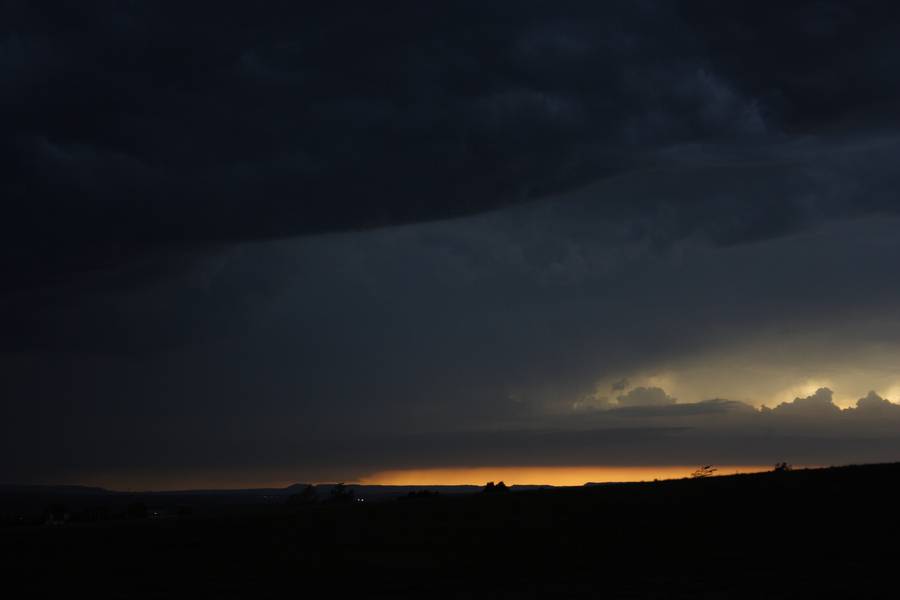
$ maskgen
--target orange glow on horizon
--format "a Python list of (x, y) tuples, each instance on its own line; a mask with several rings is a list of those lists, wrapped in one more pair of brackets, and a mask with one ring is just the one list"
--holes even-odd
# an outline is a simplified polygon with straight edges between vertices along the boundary
[[(248, 471), (214, 470), (148, 471), (136, 470), (88, 474), (35, 483), (89, 485), (120, 491), (231, 490), (257, 488), (284, 488), (295, 483), (311, 483), (315, 484), (343, 482), (348, 484), (421, 486), (456, 485), (483, 485), (489, 481), (503, 481), (509, 485), (581, 486), (585, 483), (629, 482), (648, 481), (688, 477), (699, 465), (668, 466), (539, 466), (461, 467), (387, 470), (356, 478), (335, 478), (307, 477), (290, 469), (277, 468)], [(771, 471), (773, 466), (739, 465), (712, 465), (717, 469), (715, 475)]]
[[(508, 485), (531, 485), (580, 486), (588, 482), (597, 483), (651, 481), (655, 479), (674, 479), (687, 477), (697, 469), (697, 465), (685, 466), (620, 466), (532, 467), (477, 467), (394, 470), (379, 472), (367, 477), (361, 478), (353, 483), (372, 485), (465, 485), (469, 484), (482, 485), (489, 481), (503, 481)], [(717, 475), (771, 471), (773, 466), (715, 466)]]

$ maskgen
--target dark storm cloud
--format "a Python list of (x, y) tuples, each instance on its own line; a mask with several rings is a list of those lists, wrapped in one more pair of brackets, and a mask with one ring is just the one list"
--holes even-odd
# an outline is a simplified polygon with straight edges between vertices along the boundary
[(875, 391), (870, 391), (865, 397), (861, 398), (857, 401), (856, 410), (862, 415), (882, 415), (895, 414), (898, 409), (897, 405), (880, 396)]
[[(0, 273), (0, 472), (47, 479), (104, 468), (247, 467), (287, 465), (333, 478), (378, 468), (528, 461), (546, 464), (886, 460), (898, 453), (896, 407), (871, 394), (852, 411), (835, 409), (827, 392), (807, 398), (792, 386), (857, 372), (838, 393), (894, 390), (898, 301), (896, 214), (899, 172), (897, 10), (895, 3), (622, 2), (336, 3), (317, 9), (294, 3), (52, 3), (20, 1), (0, 7)], [(802, 396), (766, 412), (728, 398), (764, 402)], [(693, 388), (681, 371), (707, 367)], [(676, 374), (676, 388), (652, 375)]]
[[(373, 464), (389, 464), (394, 468), (410, 468), (439, 465), (622, 465), (699, 464), (707, 460), (723, 464), (772, 464), (781, 460), (813, 465), (883, 461), (900, 450), (900, 405), (890, 402), (871, 392), (854, 407), (841, 409), (830, 402), (831, 390), (823, 389), (808, 397), (800, 397), (774, 410), (759, 410), (741, 402), (720, 399), (700, 402), (650, 407), (628, 407), (575, 414), (555, 423), (558, 429), (532, 429), (430, 434), (371, 440), (374, 454), (382, 454)], [(811, 404), (828, 404), (830, 410), (808, 409)], [(788, 405), (803, 407), (801, 413), (784, 410)], [(407, 453), (390, 449), (399, 444)]]
[[(652, 417), (663, 416), (667, 417), (680, 416), (701, 416), (728, 413), (739, 414), (739, 411), (754, 410), (750, 406), (742, 402), (723, 399), (714, 399), (697, 402), (677, 404), (673, 401), (655, 405), (649, 404), (628, 406), (621, 403), (614, 408), (610, 409), (615, 416)], [(663, 395), (671, 400), (669, 396), (663, 391)]]
[[(72, 449), (66, 456), (52, 455), (40, 450), (29, 458), (48, 473), (107, 472), (184, 469), (206, 471), (228, 468), (241, 472), (264, 466), (290, 476), (353, 479), (384, 470), (471, 466), (608, 466), (720, 464), (766, 465), (785, 460), (796, 464), (821, 465), (884, 461), (900, 451), (900, 406), (871, 393), (851, 408), (790, 414), (782, 409), (760, 411), (742, 402), (719, 400), (661, 406), (640, 412), (633, 408), (612, 409), (570, 415), (549, 425), (541, 420), (517, 429), (429, 430), (388, 435), (369, 432), (322, 435), (311, 432), (269, 433), (264, 451), (259, 448), (259, 441), (239, 430), (209, 432), (205, 444), (197, 445), (189, 427), (128, 427), (117, 430), (112, 437), (119, 451), (110, 454), (107, 446), (75, 432), (60, 433)], [(791, 404), (818, 403), (830, 390), (821, 391), (809, 397), (796, 398)], [(164, 448), (154, 444), (153, 437), (165, 434), (167, 443)], [(15, 473), (21, 466), (7, 461), (6, 472)], [(877, 412), (868, 411), (873, 400), (880, 406)], [(8, 441), (9, 448), (19, 447)]]
[(805, 397), (798, 397), (790, 402), (784, 402), (775, 407), (772, 412), (779, 415), (790, 416), (813, 416), (826, 417), (839, 413), (840, 409), (832, 402), (833, 393), (831, 389), (825, 388), (820, 388), (812, 395)]
[(611, 391), (624, 391), (628, 387), (628, 383), (627, 379), (623, 378), (614, 382), (610, 387)]
[[(321, 8), (281, 1), (252, 9), (235, 2), (148, 3), (80, 2), (75, 5), (21, 1), (5, 3), (0, 16), (0, 73), (4, 215), (0, 222), (6, 287), (32, 285), (68, 273), (129, 262), (159, 243), (257, 239), (449, 217), (542, 197), (612, 175), (670, 163), (689, 144), (715, 144), (713, 152), (741, 158), (744, 148), (770, 159), (769, 145), (795, 136), (854, 135), (896, 123), (898, 10), (893, 3), (793, 2), (764, 7), (755, 2), (584, 2), (394, 3), (387, 7), (364, 2), (337, 2)], [(752, 200), (712, 198), (657, 194), (639, 198), (597, 198), (611, 217), (632, 219), (638, 232), (702, 230), (721, 243), (761, 238), (794, 230), (821, 216), (894, 208), (894, 199), (875, 196), (854, 205), (797, 195), (789, 184)]]
[[(660, 254), (622, 243), (613, 230), (589, 226), (552, 206), (531, 206), (466, 220), (241, 246), (210, 259), (203, 269), (129, 290), (99, 291), (57, 305), (16, 344), (2, 340), (12, 351), (2, 354), (1, 472), (57, 480), (104, 468), (227, 468), (286, 467), (298, 477), (348, 478), (367, 471), (390, 468), (513, 463), (516, 457), (541, 464), (718, 463), (831, 463), (892, 459), (900, 449), (896, 405), (885, 406), (890, 417), (877, 416), (878, 398), (867, 398), (852, 414), (832, 408), (828, 391), (766, 414), (737, 401), (693, 401), (714, 396), (774, 403), (772, 389), (749, 387), (770, 375), (772, 363), (794, 368), (785, 384), (795, 384), (831, 368), (877, 374), (883, 367), (896, 374), (898, 280), (893, 276), (900, 242), (897, 219), (860, 220), (763, 243), (722, 248), (698, 243)], [(657, 387), (679, 404), (617, 407), (614, 399), (595, 403), (611, 410), (572, 409), (590, 389), (604, 396), (625, 375), (631, 388)], [(722, 381), (707, 394), (644, 381), (646, 372), (679, 371), (679, 360), (709, 364)], [(759, 351), (734, 352), (759, 332), (769, 333)], [(895, 399), (891, 377), (881, 383), (861, 382)], [(820, 336), (791, 345), (794, 338), (812, 332)], [(856, 382), (835, 391), (857, 394)]]
[(617, 396), (618, 405), (624, 407), (647, 406), (658, 406), (676, 403), (676, 399), (666, 394), (664, 390), (658, 387), (647, 387), (639, 386), (630, 390), (625, 394)]

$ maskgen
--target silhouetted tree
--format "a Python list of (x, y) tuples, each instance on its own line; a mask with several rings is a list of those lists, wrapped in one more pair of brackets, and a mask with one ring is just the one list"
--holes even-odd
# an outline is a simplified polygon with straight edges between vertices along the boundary
[(305, 506), (315, 504), (318, 500), (318, 495), (314, 485), (306, 485), (302, 492), (290, 495), (287, 500), (287, 504), (290, 506)]
[(712, 465), (703, 465), (697, 469), (691, 474), (690, 478), (704, 478), (712, 476), (718, 469), (713, 467)]
[(496, 484), (492, 481), (489, 481), (485, 486), (482, 491), (484, 493), (498, 493), (507, 492), (509, 489), (507, 485), (502, 481), (501, 481)]
[(774, 472), (787, 472), (793, 469), (792, 465), (786, 462), (778, 462), (774, 467)]
[(354, 492), (346, 487), (343, 483), (337, 483), (331, 490), (329, 494), (328, 502), (335, 503), (345, 503), (352, 502), (354, 498)]

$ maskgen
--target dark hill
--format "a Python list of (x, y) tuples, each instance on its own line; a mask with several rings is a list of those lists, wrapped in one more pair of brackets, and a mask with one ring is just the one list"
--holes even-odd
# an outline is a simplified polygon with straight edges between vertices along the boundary
[(522, 598), (591, 597), (628, 598), (700, 598), (897, 597), (894, 568), (900, 558), (896, 502), (900, 463), (653, 482), (461, 495), (415, 494), (384, 502), (277, 503), (249, 509), (238, 504), (214, 513), (185, 512), (171, 518), (134, 518), (38, 527), (10, 526), (0, 533), (4, 582), (26, 582), (37, 596), (88, 589), (98, 596), (108, 591), (123, 599), (193, 595), (224, 597), (279, 597), (324, 581), (337, 597)]

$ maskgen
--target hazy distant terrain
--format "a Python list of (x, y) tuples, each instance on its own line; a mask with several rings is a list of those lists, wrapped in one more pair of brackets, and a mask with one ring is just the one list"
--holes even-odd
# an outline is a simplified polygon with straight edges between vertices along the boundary
[[(0, 522), (6, 524), (26, 522), (32, 524), (44, 523), (48, 506), (56, 504), (65, 507), (70, 522), (97, 521), (85, 514), (100, 508), (106, 509), (107, 520), (114, 520), (117, 515), (123, 517), (129, 505), (142, 502), (148, 509), (160, 509), (168, 515), (180, 509), (189, 508), (192, 514), (215, 513), (226, 507), (240, 507), (251, 510), (264, 506), (276, 506), (285, 504), (290, 496), (303, 491), (307, 484), (297, 484), (283, 488), (217, 489), (142, 492), (109, 490), (99, 487), (68, 485), (24, 485), (0, 484)], [(445, 495), (473, 494), (481, 491), (482, 487), (474, 485), (424, 486), (403, 486), (346, 484), (346, 489), (352, 492), (354, 499), (365, 501), (382, 501), (395, 499), (416, 491), (427, 489)], [(313, 486), (319, 499), (326, 499), (336, 484), (320, 484)], [(510, 486), (513, 491), (535, 489), (541, 486), (517, 486)]]

